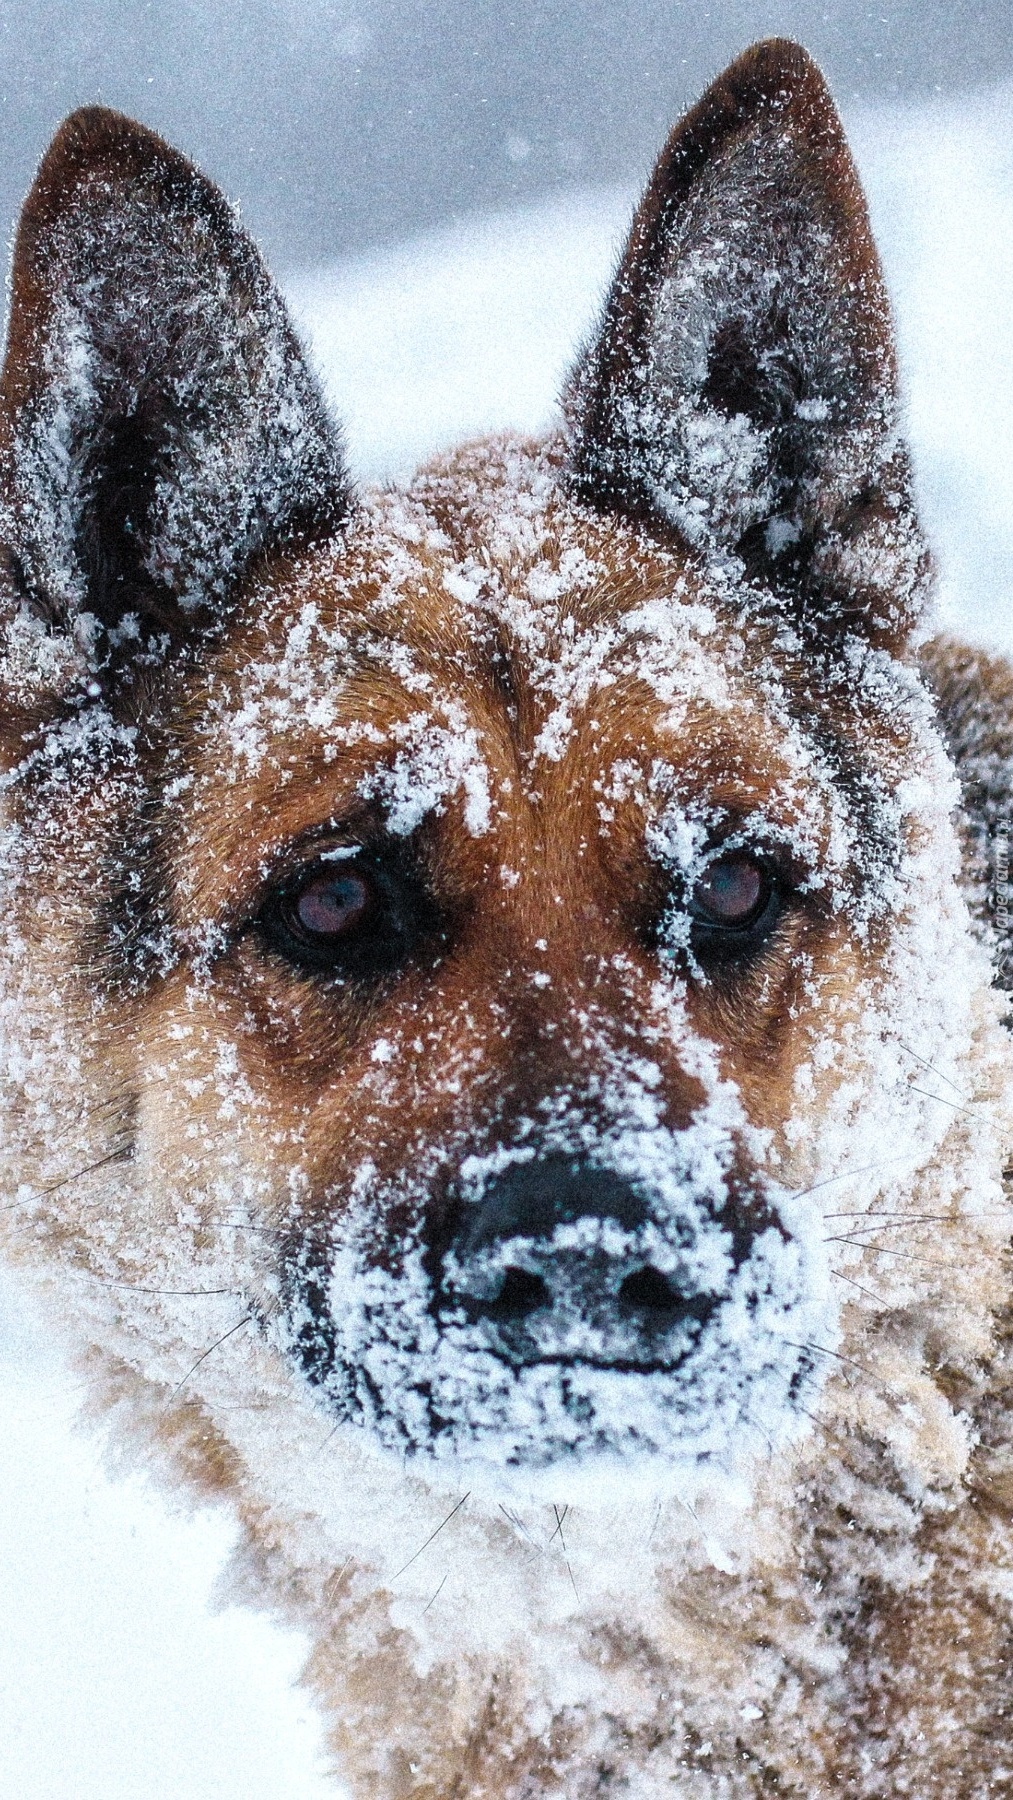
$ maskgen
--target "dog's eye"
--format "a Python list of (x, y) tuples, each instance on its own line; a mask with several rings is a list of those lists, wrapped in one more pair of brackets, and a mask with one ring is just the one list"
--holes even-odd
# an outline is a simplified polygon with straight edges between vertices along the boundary
[(729, 853), (712, 861), (693, 889), (689, 908), (693, 951), (699, 963), (705, 967), (745, 959), (757, 953), (776, 924), (782, 908), (782, 889), (763, 860), (744, 851)]
[(262, 940), (274, 952), (301, 969), (363, 979), (391, 972), (406, 962), (426, 939), (439, 938), (438, 920), (421, 881), (402, 856), (362, 848), (335, 862), (324, 857), (272, 892), (254, 924)]
[(721, 857), (710, 864), (706, 872), (693, 889), (692, 902), (693, 917), (700, 922), (724, 928), (741, 929), (748, 927), (766, 904), (771, 884), (769, 877), (755, 858), (744, 852)]

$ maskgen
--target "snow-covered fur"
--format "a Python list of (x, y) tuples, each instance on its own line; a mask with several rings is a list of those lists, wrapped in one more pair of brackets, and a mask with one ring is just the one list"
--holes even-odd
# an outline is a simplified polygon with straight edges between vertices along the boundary
[(989, 834), (1004, 829), (1011, 676), (941, 644), (919, 656), (928, 574), (900, 431), (889, 313), (859, 189), (826, 87), (803, 51), (773, 42), (735, 64), (673, 135), (637, 218), (598, 332), (568, 386), (565, 428), (552, 441), (480, 443), (423, 472), (407, 490), (353, 498), (336, 440), (264, 268), (220, 197), (167, 146), (110, 113), (75, 114), (56, 139), (28, 201), (17, 245), (2, 420), (4, 718), (3, 1243), (75, 1340), (115, 1442), (234, 1508), (245, 1530), (234, 1583), (312, 1633), (308, 1678), (331, 1717), (337, 1769), (354, 1794), (373, 1797), (900, 1795), (956, 1800), (1013, 1791), (1005, 1728), (1013, 1606), (1009, 1210), (1001, 1177), (1013, 1122), (1009, 1048), (990, 962)]

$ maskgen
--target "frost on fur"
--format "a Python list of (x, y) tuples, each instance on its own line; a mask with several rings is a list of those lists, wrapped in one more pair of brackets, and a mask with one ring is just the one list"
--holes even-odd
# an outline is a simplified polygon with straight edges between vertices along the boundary
[[(4, 387), (5, 417), (0, 474), (6, 550), (4, 580), (13, 681), (30, 693), (32, 619), (65, 629), (84, 669), (114, 660), (133, 662), (180, 635), (180, 614), (207, 622), (220, 614), (239, 578), (264, 551), (296, 546), (335, 528), (349, 508), (339, 446), (278, 294), (224, 197), (177, 153), (137, 125), (100, 109), (85, 109), (66, 122), (42, 165), (22, 220), (18, 239)], [(32, 661), (43, 688), (59, 673), (41, 642)]]
[(855, 627), (887, 638), (916, 619), (924, 598), (927, 556), (914, 511), (907, 452), (901, 438), (889, 309), (860, 187), (831, 99), (816, 69), (802, 51), (763, 45), (727, 72), (672, 135), (638, 213), (604, 313), (601, 329), (574, 376), (569, 399), (577, 492), (594, 505), (615, 506), (674, 530), (693, 550), (781, 593), (796, 612), (825, 627)]

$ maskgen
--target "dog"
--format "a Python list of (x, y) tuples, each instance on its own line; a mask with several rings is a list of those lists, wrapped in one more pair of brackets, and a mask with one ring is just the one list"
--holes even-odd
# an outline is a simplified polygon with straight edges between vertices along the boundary
[(859, 184), (827, 86), (804, 50), (771, 40), (736, 61), (672, 133), (636, 216), (600, 320), (565, 390), (562, 425), (544, 441), (482, 440), (432, 464), (403, 489), (356, 495), (334, 426), (260, 257), (217, 189), (149, 131), (101, 108), (73, 114), (44, 158), (17, 233), (2, 401), (4, 1251), (73, 1336), (100, 1416), (170, 1482), (229, 1500), (243, 1529), (233, 1588), (310, 1631), (308, 1681), (327, 1712), (339, 1779), (370, 1800), (544, 1796), (1013, 1795), (1008, 1723), (1013, 1570), (1008, 1201), (1002, 1184), (1013, 1102), (1000, 963), (1009, 920), (989, 909), (989, 845), (1008, 814), (1013, 672), (925, 634), (932, 583), (903, 433), (889, 307)]

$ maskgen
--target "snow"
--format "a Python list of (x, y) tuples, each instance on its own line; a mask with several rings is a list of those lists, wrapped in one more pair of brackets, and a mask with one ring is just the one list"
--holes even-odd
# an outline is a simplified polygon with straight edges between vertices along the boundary
[[(6, 1290), (0, 1294), (0, 1395), (6, 1452), (0, 1520), (0, 1578), (5, 1629), (0, 1646), (0, 1791), (27, 1800), (180, 1800), (321, 1799), (327, 1792), (316, 1718), (289, 1686), (303, 1654), (298, 1636), (249, 1613), (205, 1611), (232, 1537), (226, 1519), (209, 1509), (182, 1518), (138, 1476), (116, 1484), (106, 1474), (96, 1442), (72, 1427), (78, 1396), (58, 1357)], [(941, 564), (941, 617), (976, 641), (1013, 651), (1013, 393), (1003, 377), (1013, 332), (1013, 157), (1005, 124), (1012, 96), (1004, 94), (848, 122), (873, 204), (873, 219), (896, 303), (910, 425), (925, 518)], [(535, 431), (548, 422), (559, 378), (590, 319), (628, 216), (629, 195), (581, 193), (291, 281), (289, 291), (346, 426), (353, 472), (372, 477), (404, 472), (424, 453), (475, 431), (506, 426)], [(440, 1576), (422, 1556), (398, 1605), (435, 1601)], [(470, 798), (474, 830), (485, 829), (485, 792), (470, 763), (455, 776)], [(542, 753), (554, 758), (566, 736), (566, 686)], [(938, 922), (932, 920), (933, 944), (907, 943), (902, 955), (931, 964), (938, 953)], [(413, 818), (419, 767), (406, 764), (401, 803)], [(967, 1447), (947, 1440), (938, 1453), (958, 1469)], [(569, 682), (587, 677), (586, 647), (576, 647)], [(410, 1559), (424, 1533), (409, 1524), (403, 1554)], [(734, 1557), (726, 1541), (712, 1548), (711, 1562)], [(913, 811), (924, 806), (924, 793), (906, 796)]]
[(3, 1472), (0, 1481), (0, 1794), (21, 1800), (301, 1800), (332, 1797), (318, 1721), (308, 1701), (293, 1686), (306, 1652), (302, 1640), (252, 1611), (215, 1608), (214, 1584), (236, 1534), (225, 1512), (178, 1513), (137, 1474), (113, 1480), (98, 1441), (74, 1423), (83, 1399), (80, 1387), (6, 1282), (0, 1290), (0, 1413), (3, 1427)]
[(409, 475), (423, 457), (475, 434), (508, 426), (531, 432), (544, 428), (576, 343), (592, 318), (596, 299), (628, 226), (632, 196), (622, 191), (577, 191), (533, 208), (470, 221), (415, 242), (291, 279), (287, 292), (298, 325), (311, 341), (331, 399), (341, 416), (353, 472), (367, 481)]
[(962, 103), (940, 100), (928, 107), (855, 120), (851, 131), (894, 304), (922, 514), (940, 565), (938, 607), (940, 622), (982, 646), (1013, 652), (1013, 389), (1006, 376), (1013, 336), (1013, 88), (1008, 85)]

